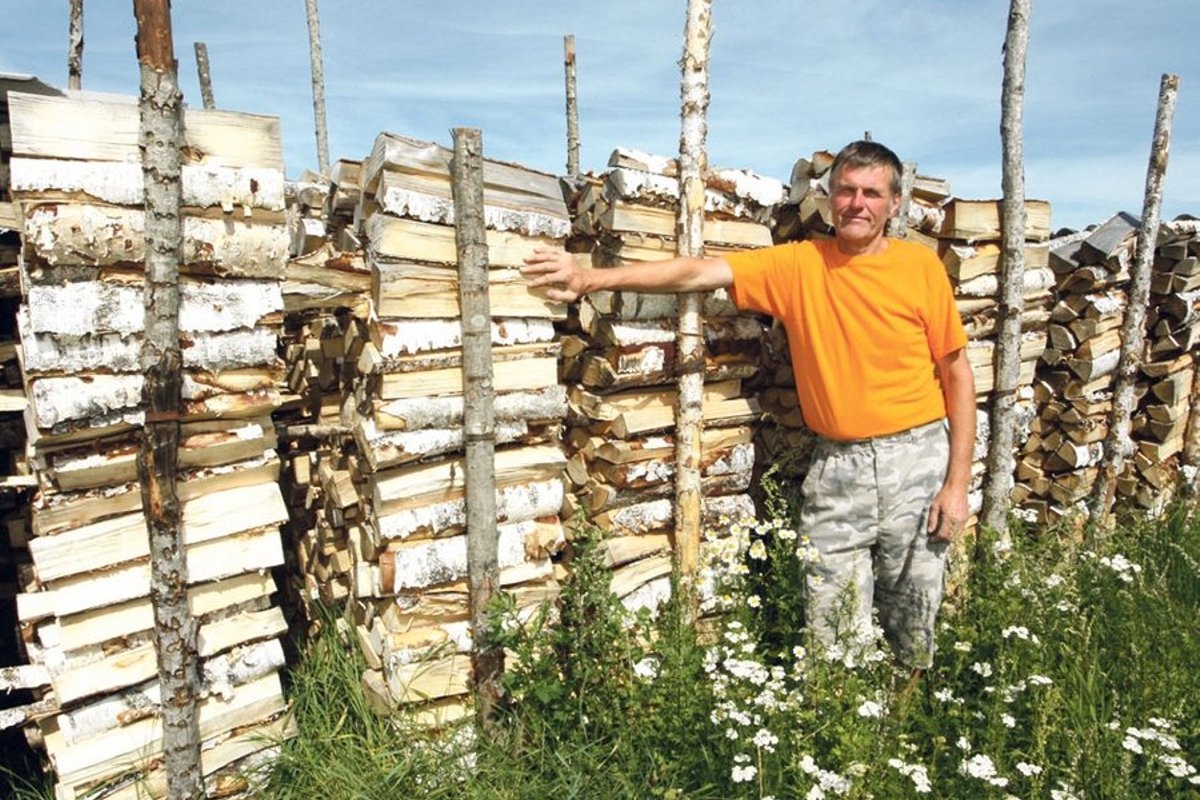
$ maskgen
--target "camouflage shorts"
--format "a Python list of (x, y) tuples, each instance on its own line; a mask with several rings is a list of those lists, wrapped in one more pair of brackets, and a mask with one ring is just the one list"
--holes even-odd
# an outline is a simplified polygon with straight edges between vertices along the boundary
[(806, 534), (821, 556), (807, 579), (809, 628), (826, 647), (838, 642), (860, 641), (871, 632), (871, 606), (878, 610), (880, 625), (898, 660), (912, 667), (928, 667), (934, 651), (934, 626), (944, 589), (946, 544), (929, 542), (926, 523), (931, 501), (942, 485), (949, 458), (948, 431), (944, 419), (898, 433), (855, 442), (821, 441), (814, 452), (812, 465), (804, 482), (800, 534)]

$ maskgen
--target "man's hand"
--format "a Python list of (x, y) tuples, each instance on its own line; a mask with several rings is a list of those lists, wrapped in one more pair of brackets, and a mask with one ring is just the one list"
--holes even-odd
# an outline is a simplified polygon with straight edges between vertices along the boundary
[(578, 266), (573, 255), (559, 248), (536, 247), (531, 254), (523, 259), (525, 266), (520, 268), (531, 289), (545, 288), (545, 297), (556, 302), (573, 302), (586, 292), (584, 269)]
[(966, 490), (944, 485), (934, 498), (928, 514), (927, 527), (930, 542), (950, 542), (960, 534), (969, 515), (969, 510)]

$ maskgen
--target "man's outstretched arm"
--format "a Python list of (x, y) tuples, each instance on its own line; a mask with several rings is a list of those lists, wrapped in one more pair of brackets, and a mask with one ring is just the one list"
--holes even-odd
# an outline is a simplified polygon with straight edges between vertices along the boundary
[(571, 302), (588, 293), (603, 290), (623, 290), (653, 293), (698, 292), (729, 287), (733, 281), (733, 271), (726, 259), (680, 257), (664, 261), (647, 262), (608, 268), (587, 268), (578, 266), (573, 255), (561, 249), (539, 247), (524, 259), (525, 265), (520, 269), (531, 288), (544, 288), (549, 299), (561, 302)]

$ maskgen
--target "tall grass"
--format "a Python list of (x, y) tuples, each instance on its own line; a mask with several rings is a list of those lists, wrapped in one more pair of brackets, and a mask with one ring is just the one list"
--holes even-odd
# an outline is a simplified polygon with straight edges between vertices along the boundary
[(494, 740), (478, 738), (454, 755), (418, 742), (436, 740), (374, 718), (357, 697), (357, 673), (336, 641), (323, 642), (297, 673), (294, 691), (301, 738), (288, 746), (267, 797), (329, 797), (600, 798), (904, 798), (915, 797), (1099, 799), (1200, 798), (1195, 762), (1200, 743), (1200, 520), (1182, 504), (1157, 522), (1133, 520), (1102, 536), (1055, 529), (1019, 534), (1009, 552), (987, 539), (979, 547), (986, 555), (942, 618), (934, 667), (916, 681), (895, 668), (878, 640), (849, 641), (824, 652), (803, 636), (800, 577), (812, 553), (786, 523), (741, 521), (711, 547), (720, 576), (701, 600), (720, 614), (702, 637), (683, 612), (684, 603), (667, 605), (656, 618), (630, 616), (606, 591), (607, 577), (583, 534), (571, 581), (565, 585), (559, 610), (517, 625), (514, 609), (497, 608), (498, 634), (513, 655), (505, 680), (513, 701)]

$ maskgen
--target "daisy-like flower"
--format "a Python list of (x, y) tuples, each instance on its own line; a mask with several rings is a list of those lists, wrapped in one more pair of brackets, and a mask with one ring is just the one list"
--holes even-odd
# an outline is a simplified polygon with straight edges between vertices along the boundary
[(1041, 766), (1027, 762), (1021, 761), (1016, 764), (1016, 768), (1023, 776), (1028, 777), (1039, 775), (1043, 772), (1043, 768)]
[(1006, 713), (1001, 716), (1001, 720), (1005, 727), (1010, 728), (1014, 728), (1016, 725), (1016, 719), (1011, 715)]
[(747, 553), (748, 556), (756, 560), (765, 560), (767, 557), (767, 552), (765, 544), (761, 539), (755, 541), (750, 547)]
[(961, 750), (968, 752), (972, 749), (972, 745), (969, 739), (965, 736), (960, 736), (956, 742), (956, 746)]
[(750, 594), (745, 599), (746, 605), (751, 608), (762, 608), (762, 603), (761, 598), (756, 594)]

